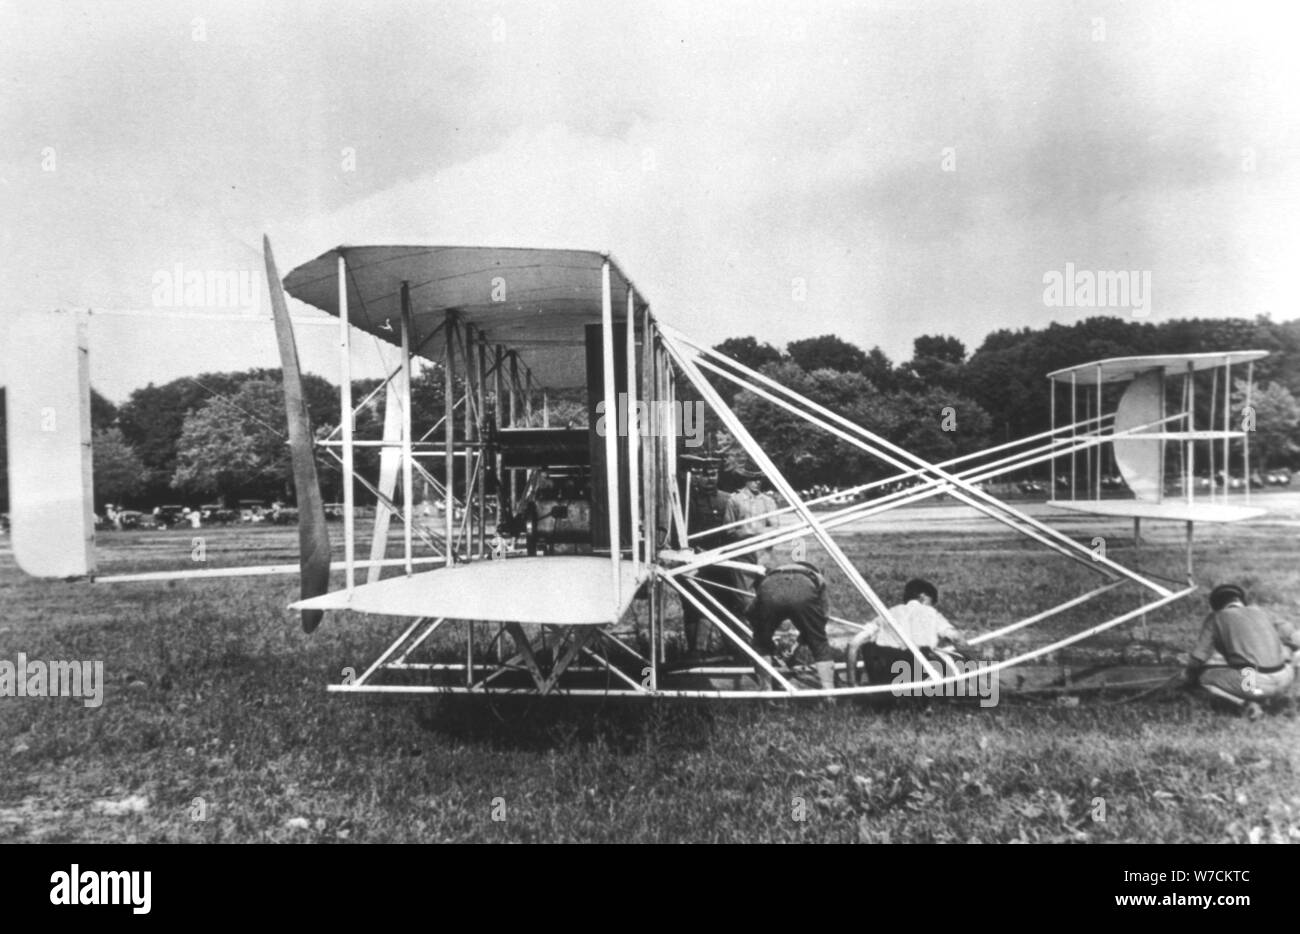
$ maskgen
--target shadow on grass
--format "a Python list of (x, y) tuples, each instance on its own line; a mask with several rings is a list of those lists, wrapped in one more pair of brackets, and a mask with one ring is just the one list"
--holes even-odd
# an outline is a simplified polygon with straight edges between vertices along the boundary
[(415, 708), (415, 720), (420, 729), (464, 742), (487, 745), (494, 749), (539, 752), (569, 750), (576, 746), (599, 744), (619, 753), (653, 750), (701, 750), (707, 748), (717, 732), (720, 711), (715, 704), (652, 700), (640, 703), (619, 703), (600, 698), (548, 698), (521, 696), (489, 698), (448, 696), (421, 700)]

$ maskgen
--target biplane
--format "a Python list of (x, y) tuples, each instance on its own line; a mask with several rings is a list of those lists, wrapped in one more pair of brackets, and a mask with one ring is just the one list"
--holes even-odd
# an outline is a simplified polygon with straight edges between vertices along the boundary
[[(990, 663), (990, 672), (1025, 664), (1177, 602), (1196, 591), (1189, 562), (1187, 580), (1171, 581), (1123, 564), (988, 491), (988, 481), (1049, 465), (1055, 480), (1068, 466), (1069, 497), (1051, 496), (1054, 507), (1111, 516), (1181, 522), (1196, 521), (1237, 521), (1260, 513), (1212, 492), (1209, 501), (1192, 496), (1197, 456), (1216, 458), (1226, 470), (1233, 448), (1249, 469), (1249, 432), (1231, 423), (1231, 376), (1265, 355), (1257, 351), (1104, 360), (1051, 373), (1052, 422), (1049, 431), (934, 464), (662, 322), (626, 273), (607, 253), (574, 250), (405, 246), (339, 246), (280, 276), (267, 241), (265, 263), (282, 366), (298, 510), (300, 562), (296, 565), (97, 576), (90, 492), (89, 397), (84, 322), (68, 313), (24, 317), (12, 330), (9, 435), (14, 550), (20, 566), (33, 575), (121, 582), (252, 573), (300, 573), (302, 598), (293, 604), (309, 633), (328, 615), (359, 614), (373, 626), (397, 617), (400, 631), (360, 675), (328, 690), (347, 693), (725, 698), (819, 697), (894, 692), (960, 682), (966, 674), (936, 668), (896, 623), (886, 601), (838, 543), (836, 531), (897, 509), (945, 496), (1088, 571), (1096, 585), (1064, 601), (977, 634), (971, 644), (991, 644), (1124, 587), (1133, 595), (1132, 606), (1057, 639)], [(814, 543), (877, 618), (912, 652), (921, 675), (908, 684), (858, 684), (841, 662), (838, 686), (825, 688), (753, 650), (749, 625), (711, 567), (760, 575), (762, 553)], [(778, 524), (747, 536), (738, 525), (691, 529), (679, 385), (686, 385), (779, 495)], [(728, 383), (864, 452), (891, 470), (888, 476), (819, 497), (801, 497), (717, 389)], [(318, 437), (308, 420), (287, 294), (337, 319), (341, 422)], [(357, 477), (377, 505), (369, 555), (360, 555), (355, 482), (343, 483), (341, 561), (332, 548), (316, 465), (326, 458), (351, 478), (362, 445), (380, 447), (379, 478)], [(350, 349), (360, 334), (390, 346), (397, 359), (376, 392), (386, 395), (383, 439), (363, 441), (354, 437), (354, 401)], [(673, 605), (693, 607), (730, 644), (731, 660), (697, 663), (669, 657), (668, 632)], [(412, 415), (414, 369), (440, 367), (445, 407), (433, 429), (416, 438)], [(587, 424), (550, 424), (551, 393), (583, 400)], [(1124, 477), (1130, 497), (1102, 497), (1103, 462)], [(1180, 458), (1181, 492), (1166, 492), (1171, 457)], [(400, 526), (400, 555), (388, 556), (393, 522)], [(1199, 422), (1209, 376), (1211, 426)], [(851, 631), (867, 621), (837, 620)]]

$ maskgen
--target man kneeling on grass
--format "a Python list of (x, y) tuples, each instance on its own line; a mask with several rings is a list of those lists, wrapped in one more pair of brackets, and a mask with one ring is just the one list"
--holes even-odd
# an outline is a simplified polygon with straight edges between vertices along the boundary
[(1236, 584), (1224, 584), (1215, 588), (1210, 595), (1211, 612), (1205, 620), (1185, 673), (1185, 680), (1200, 687), (1211, 696), (1230, 702), (1253, 720), (1263, 715), (1262, 703), (1284, 698), (1295, 680), (1291, 648), (1300, 648), (1300, 634), (1288, 623), (1275, 623), (1258, 607), (1248, 606), (1245, 591)]
[[(936, 608), (939, 593), (933, 583), (917, 578), (908, 581), (904, 588), (903, 603), (890, 608), (890, 615), (927, 659), (937, 663), (936, 667), (944, 675), (952, 674), (961, 655), (945, 647), (945, 643), (965, 645), (964, 636)], [(868, 683), (888, 683), (894, 680), (894, 665), (899, 661), (906, 662), (909, 671), (915, 663), (913, 654), (889, 626), (877, 620), (870, 623), (856, 635), (846, 650), (846, 672), (850, 684), (855, 684), (858, 653), (862, 652)], [(913, 680), (920, 680), (923, 674), (919, 667)]]

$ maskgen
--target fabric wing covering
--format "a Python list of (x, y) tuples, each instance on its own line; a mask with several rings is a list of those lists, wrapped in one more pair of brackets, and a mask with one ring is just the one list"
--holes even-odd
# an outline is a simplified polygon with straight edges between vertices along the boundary
[(346, 610), (371, 614), (562, 625), (596, 625), (616, 622), (627, 610), (639, 584), (630, 562), (621, 562), (621, 599), (616, 607), (608, 557), (560, 556), (486, 561), (393, 578), (293, 603), (292, 608), (302, 610)]
[[(602, 267), (607, 257), (600, 252), (509, 248), (405, 246), (340, 246), (292, 270), (283, 283), (292, 296), (337, 317), (338, 313), (338, 256), (346, 260), (348, 319), (355, 327), (400, 346), (401, 287), (404, 281), (410, 290), (414, 352), (430, 360), (443, 358), (446, 340), (434, 335), (450, 310), (485, 336), (488, 341), (516, 351), (538, 385), (553, 388), (582, 387), (585, 383), (584, 328), (600, 322), (602, 309)], [(611, 296), (615, 321), (624, 319), (630, 282), (611, 258)], [(633, 301), (638, 318), (646, 306), (638, 293)]]

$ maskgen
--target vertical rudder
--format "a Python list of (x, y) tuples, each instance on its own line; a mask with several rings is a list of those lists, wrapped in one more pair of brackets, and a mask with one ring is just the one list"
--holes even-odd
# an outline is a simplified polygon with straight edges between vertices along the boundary
[(44, 578), (91, 577), (95, 571), (93, 484), (87, 314), (62, 310), (51, 312), (21, 312), (11, 320), (3, 343), (5, 356), (7, 444), (12, 544), (17, 565), (28, 575)]

